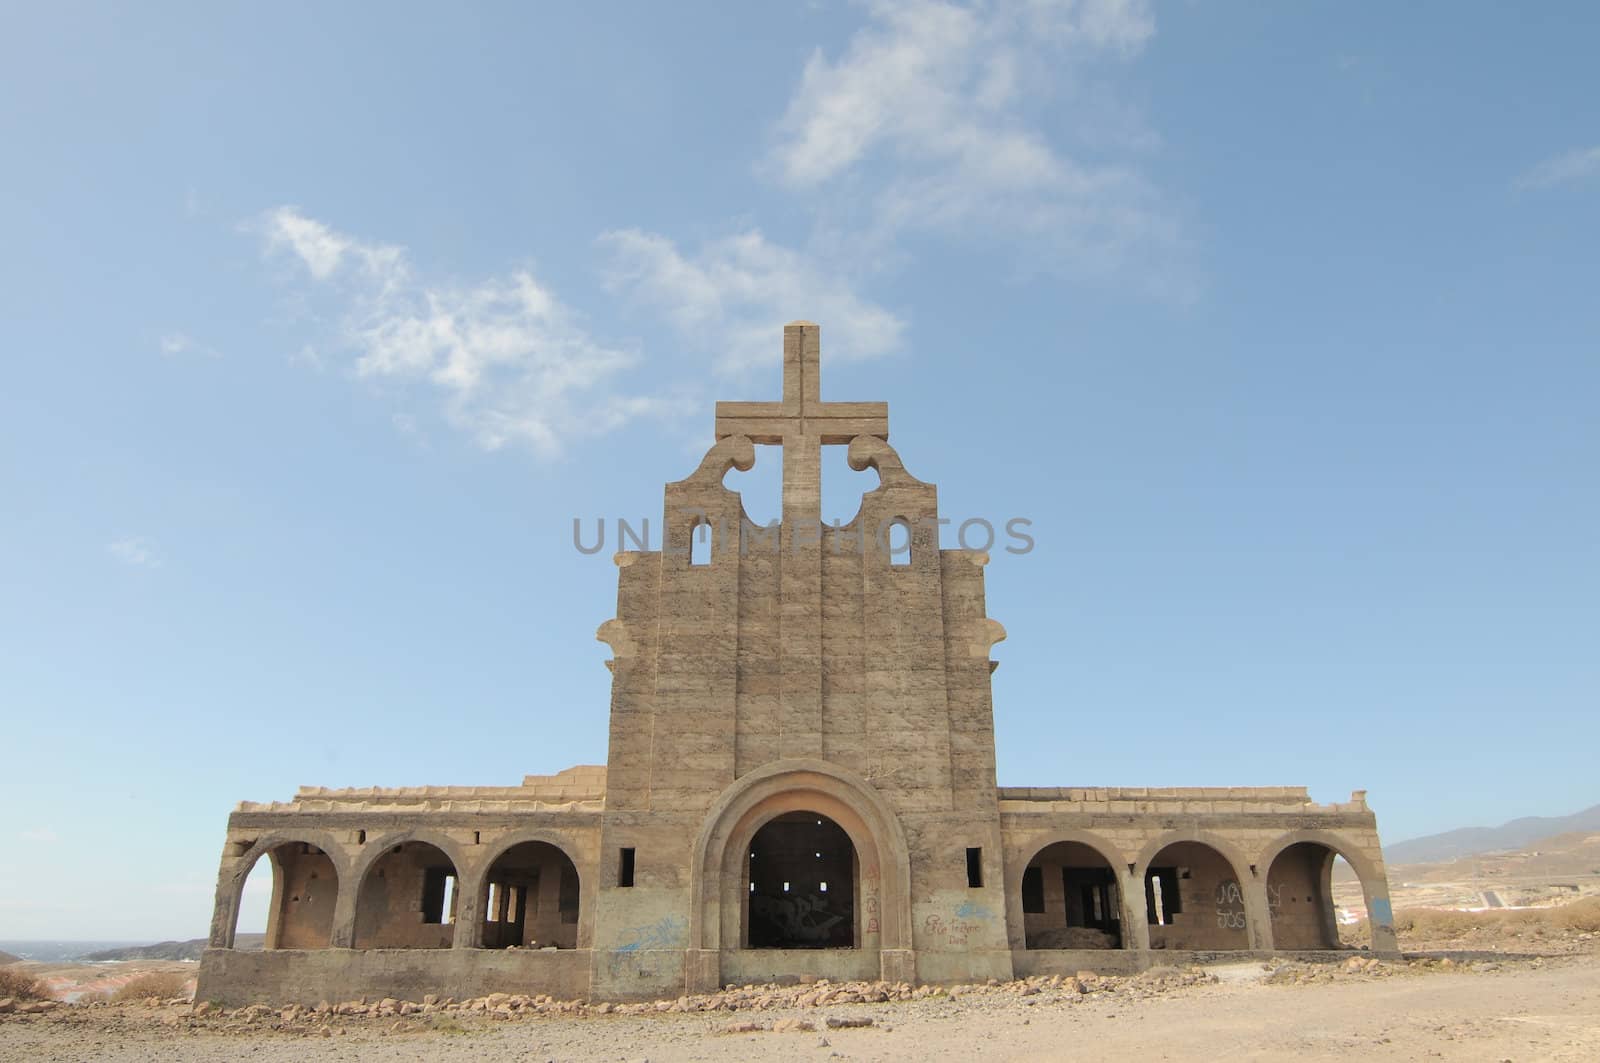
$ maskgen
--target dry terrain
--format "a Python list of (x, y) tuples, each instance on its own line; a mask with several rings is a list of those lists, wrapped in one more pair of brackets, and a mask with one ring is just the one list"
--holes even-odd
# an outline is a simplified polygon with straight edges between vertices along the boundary
[[(1059, 977), (948, 989), (870, 984), (743, 987), (708, 996), (621, 1006), (500, 995), (473, 1001), (346, 1001), (312, 1009), (255, 1007), (226, 1010), (184, 999), (194, 964), (147, 961), (107, 964), (16, 964), (0, 970), (39, 980), (46, 1002), (0, 999), (0, 1060), (254, 1059), (259, 1061), (432, 1059), (469, 1061), (580, 1060), (729, 1061), (761, 1058), (883, 1060), (1172, 1059), (1227, 1055), (1230, 1059), (1343, 1058), (1356, 1053), (1375, 1059), (1590, 1060), (1600, 1058), (1600, 897), (1550, 909), (1469, 913), (1421, 909), (1397, 912), (1403, 945), (1409, 957), (1390, 963), (1352, 951), (1320, 963), (1245, 961), (1182, 969), (1159, 967), (1134, 977)], [(175, 996), (132, 1003), (103, 1002), (133, 977), (156, 975)]]
[[(245, 1055), (257, 1061), (435, 1059), (469, 1061), (576, 1060), (731, 1061), (761, 1058), (882, 1060), (1185, 1059), (1225, 1056), (1231, 1059), (1336, 1059), (1358, 1054), (1372, 1059), (1589, 1060), (1600, 1058), (1600, 955), (1545, 960), (1384, 963), (1359, 959), (1328, 965), (1242, 963), (1182, 971), (1160, 968), (1131, 979), (1042, 980), (942, 991), (895, 1002), (798, 1005), (799, 996), (815, 997), (818, 987), (747, 990), (670, 1006), (719, 1008), (619, 1013), (535, 1003), (496, 1011), (444, 1011), (357, 1016), (257, 1009), (195, 1016), (187, 1004), (60, 1006), (41, 1015), (0, 1017), (0, 1060), (234, 1059)], [(868, 987), (836, 987), (846, 994)]]
[[(1469, 909), (1511, 907), (1568, 902), (1586, 897), (1600, 896), (1600, 833), (1575, 832), (1542, 839), (1524, 848), (1484, 853), (1443, 862), (1392, 865), (1387, 868), (1392, 902), (1395, 909), (1428, 907)], [(1358, 915), (1362, 907), (1361, 890), (1352, 873), (1341, 861), (1334, 881), (1334, 899), (1339, 908)]]

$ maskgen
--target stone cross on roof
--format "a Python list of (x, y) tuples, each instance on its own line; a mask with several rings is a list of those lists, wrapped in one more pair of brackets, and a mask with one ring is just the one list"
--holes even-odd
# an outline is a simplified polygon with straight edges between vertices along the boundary
[(855, 436), (866, 435), (888, 440), (888, 404), (883, 402), (822, 402), (820, 398), (820, 329), (815, 323), (800, 321), (785, 325), (783, 391), (782, 402), (717, 402), (715, 410), (715, 438), (745, 434), (753, 443), (783, 446), (783, 520), (786, 526), (796, 521), (820, 520), (820, 448), (824, 445), (847, 445)]

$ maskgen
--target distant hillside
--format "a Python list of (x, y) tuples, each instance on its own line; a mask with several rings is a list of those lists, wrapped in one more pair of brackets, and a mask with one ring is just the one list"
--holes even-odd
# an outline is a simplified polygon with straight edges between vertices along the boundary
[(1490, 851), (1521, 848), (1539, 840), (1566, 833), (1600, 831), (1600, 804), (1564, 817), (1523, 817), (1493, 828), (1478, 827), (1464, 828), (1384, 846), (1385, 862), (1391, 864), (1429, 863), (1447, 861)]
[[(207, 945), (207, 939), (198, 938), (185, 941), (167, 941), (150, 945), (111, 949), (85, 954), (81, 959), (92, 962), (140, 960), (198, 960)], [(265, 935), (240, 933), (236, 935), (235, 947), (239, 949), (260, 949)]]
[(0, 966), (21, 962), (19, 957), (6, 952), (0, 951)]

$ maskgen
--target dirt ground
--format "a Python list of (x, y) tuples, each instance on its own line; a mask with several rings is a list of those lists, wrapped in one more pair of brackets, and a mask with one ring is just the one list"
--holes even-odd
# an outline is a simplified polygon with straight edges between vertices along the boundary
[(0, 1015), (0, 1060), (216, 1060), (246, 1057), (256, 1061), (429, 1059), (471, 1061), (579, 1060), (726, 1061), (757, 1059), (944, 1060), (1127, 1059), (1335, 1059), (1358, 1054), (1380, 1060), (1592, 1060), (1600, 1058), (1600, 955), (1572, 957), (1383, 963), (1358, 959), (1334, 966), (1251, 962), (1182, 970), (1163, 967), (1133, 978), (1040, 979), (994, 986), (961, 987), (912, 1000), (799, 1007), (791, 995), (700, 1000), (689, 1007), (736, 1006), (739, 1010), (571, 1015), (528, 1009), (509, 1017), (468, 1010), (382, 1017), (300, 1013), (287, 1017), (265, 1008), (195, 1016), (187, 1004), (132, 1006), (60, 1006), (42, 1015)]

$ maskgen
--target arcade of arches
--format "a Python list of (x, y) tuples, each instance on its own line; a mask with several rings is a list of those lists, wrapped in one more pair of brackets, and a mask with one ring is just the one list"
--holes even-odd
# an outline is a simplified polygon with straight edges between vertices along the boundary
[[(1327, 947), (1336, 943), (1328, 870), (1335, 848), (1360, 872), (1377, 953), (1397, 951), (1376, 817), (1359, 790), (1348, 801), (1316, 802), (1303, 787), (999, 786), (996, 776), (995, 719), (1015, 708), (994, 702), (994, 648), (1007, 633), (985, 604), (988, 575), (1020, 576), (1014, 563), (989, 565), (1033, 541), (1019, 519), (997, 527), (941, 512), (938, 485), (913, 473), (891, 440), (888, 403), (823, 399), (820, 327), (800, 321), (783, 327), (781, 389), (715, 405), (703, 458), (664, 485), (647, 524), (584, 521), (577, 553), (609, 556), (616, 570), (614, 607), (553, 600), (538, 605), (546, 618), (585, 617), (609, 652), (610, 700), (585, 707), (549, 700), (516, 719), (480, 721), (491, 741), (534, 742), (541, 718), (609, 711), (604, 762), (487, 786), (303, 787), (286, 800), (242, 802), (229, 814), (198, 994), (221, 1003), (530, 992), (596, 999), (673, 998), (744, 980), (877, 978), (937, 983), (1179, 962), (1178, 951)], [(263, 855), (276, 873), (267, 952), (234, 948), (242, 879)], [(728, 474), (762, 467), (781, 449), (781, 521), (758, 529)], [(824, 480), (840, 447), (852, 474), (876, 474), (849, 525), (823, 523)], [(998, 462), (1042, 455), (1017, 453), (1007, 425), (975, 407), (949, 428)], [(1069, 657), (1044, 654), (1016, 660), (1047, 690), (1068, 675)], [(438, 742), (441, 771), (471, 760), (472, 742)], [(1072, 729), (1046, 739), (1071, 758)], [(1093, 718), (1092, 706), (1060, 705), (1064, 717)], [(536, 689), (571, 689), (540, 672)], [(1030, 484), (1051, 489), (1048, 460)], [(1085, 745), (1074, 770), (1093, 770)], [(1293, 765), (1263, 762), (1262, 775)], [(647, 447), (634, 463), (659, 461)]]

